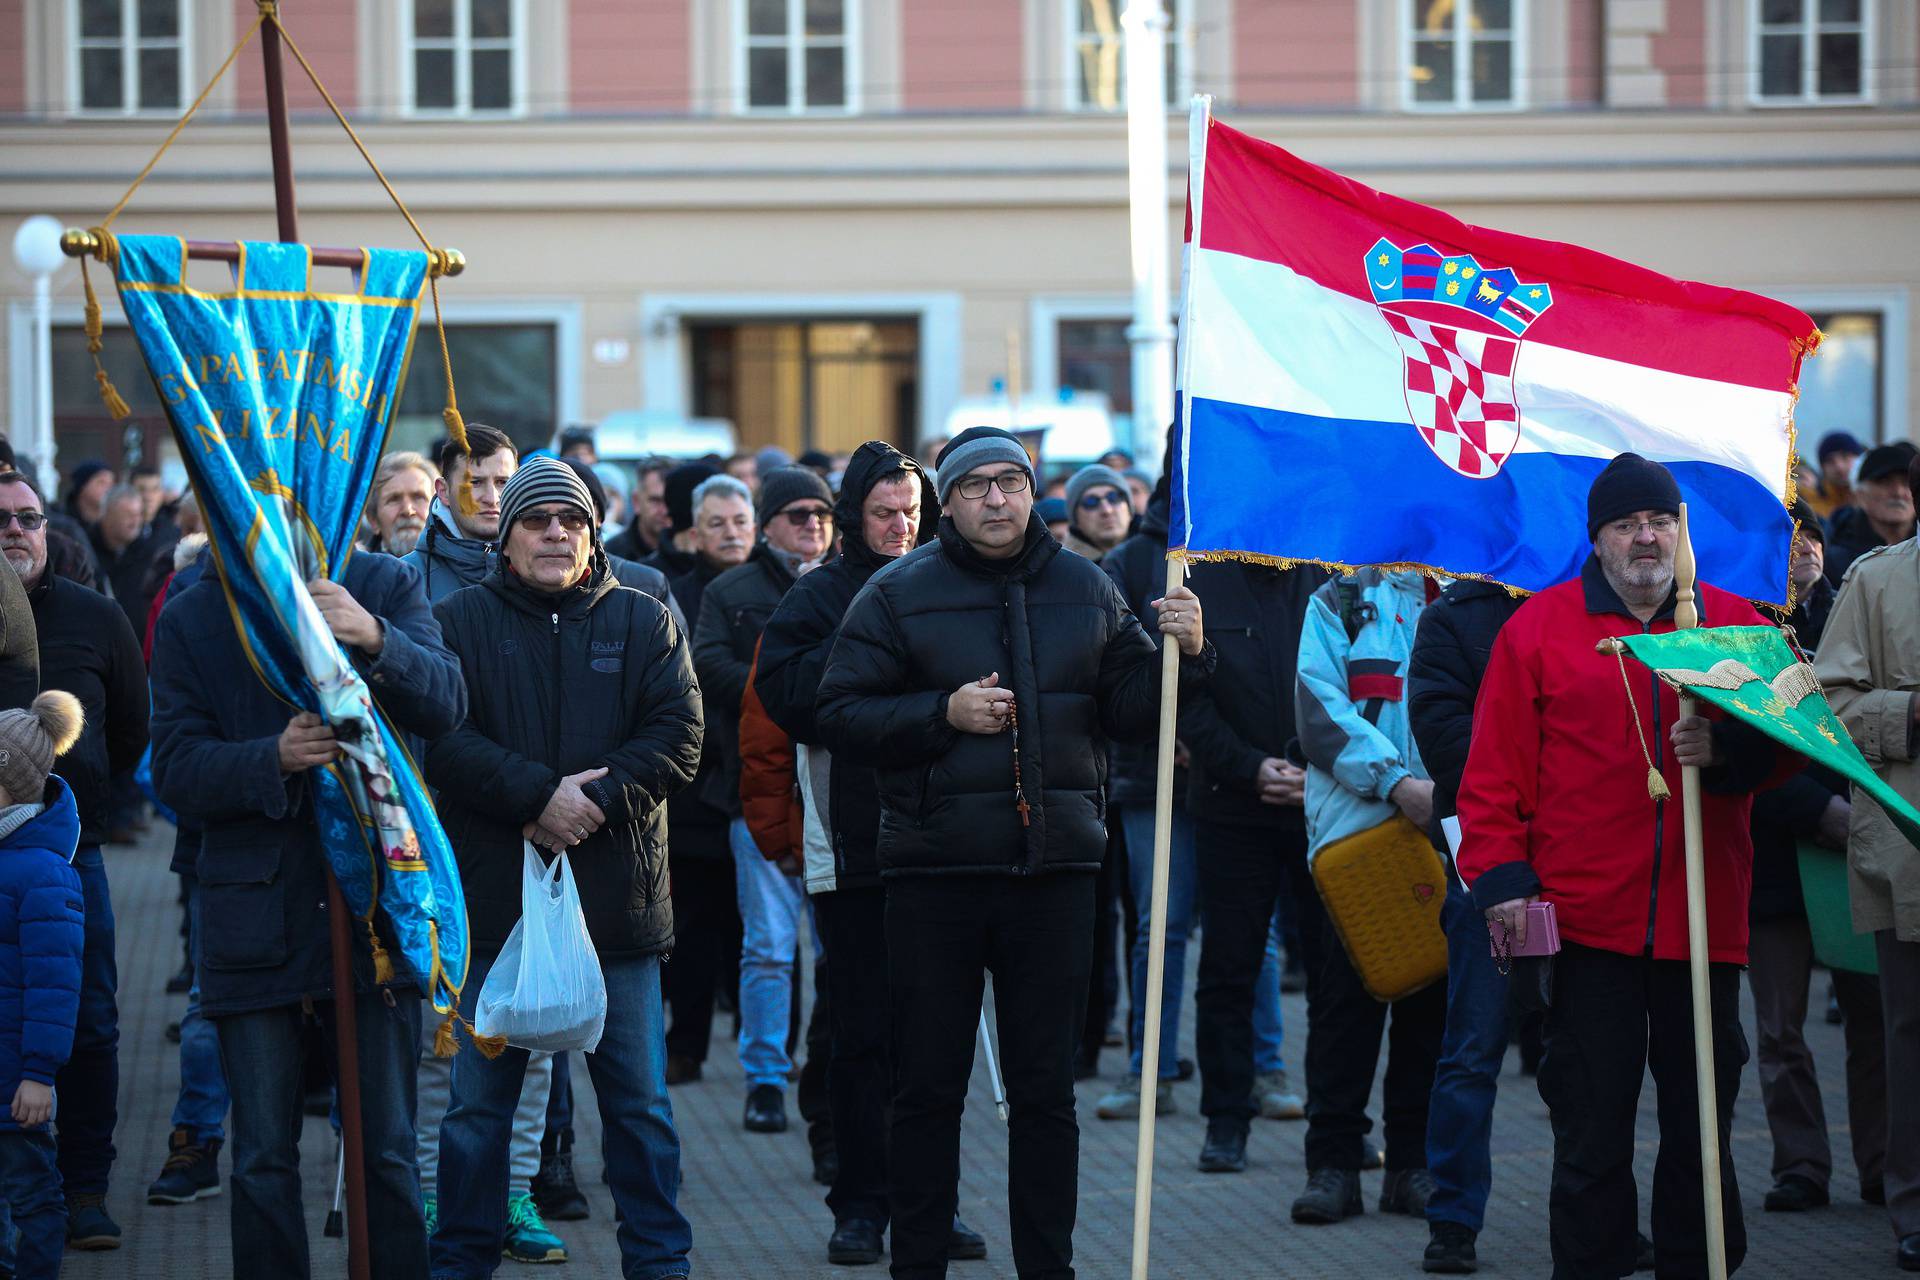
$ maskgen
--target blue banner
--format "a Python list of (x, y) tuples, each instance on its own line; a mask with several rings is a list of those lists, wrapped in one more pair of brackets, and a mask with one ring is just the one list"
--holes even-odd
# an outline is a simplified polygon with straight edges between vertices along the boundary
[(176, 237), (120, 236), (115, 267), (120, 297), (184, 456), (243, 648), (259, 678), (277, 697), (334, 725), (344, 757), (314, 774), (320, 837), (350, 910), (365, 924), (381, 976), (394, 972), (374, 922), (376, 907), (387, 915), (392, 945), (439, 1013), (453, 1011), (467, 971), (468, 945), (465, 905), (455, 860), (417, 767), (312, 601), (306, 582), (342, 576), (406, 370), (428, 265), (425, 253), (366, 249), (351, 294), (315, 291), (310, 249), (300, 244), (242, 242), (231, 293), (207, 293), (185, 284), (187, 245)]

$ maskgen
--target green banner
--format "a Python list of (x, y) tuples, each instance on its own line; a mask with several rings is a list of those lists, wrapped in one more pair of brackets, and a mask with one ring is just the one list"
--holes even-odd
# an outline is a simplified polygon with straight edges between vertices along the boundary
[(1696, 629), (1618, 637), (1629, 653), (1676, 690), (1711, 704), (1757, 728), (1784, 745), (1848, 778), (1882, 807), (1908, 840), (1920, 847), (1920, 813), (1885, 783), (1860, 753), (1826, 699), (1812, 665), (1800, 661), (1775, 628), (1747, 626)]

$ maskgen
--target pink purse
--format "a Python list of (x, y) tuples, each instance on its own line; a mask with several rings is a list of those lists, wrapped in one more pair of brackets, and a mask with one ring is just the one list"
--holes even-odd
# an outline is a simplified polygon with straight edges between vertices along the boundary
[(1495, 921), (1490, 924), (1491, 949), (1495, 960), (1503, 965), (1517, 957), (1542, 957), (1554, 955), (1562, 948), (1554, 904), (1546, 901), (1528, 902), (1525, 911), (1525, 936), (1523, 944), (1517, 948), (1511, 947), (1511, 939), (1504, 926)]

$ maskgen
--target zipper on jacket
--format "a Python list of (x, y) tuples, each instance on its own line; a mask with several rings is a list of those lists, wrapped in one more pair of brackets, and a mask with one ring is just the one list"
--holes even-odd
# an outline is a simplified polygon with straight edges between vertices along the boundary
[(551, 613), (552, 634), (552, 657), (555, 705), (551, 720), (549, 765), (557, 773), (560, 768), (560, 714), (563, 700), (561, 690), (562, 671), (562, 649), (559, 614), (555, 611)]
[[(1654, 951), (1658, 898), (1663, 855), (1664, 813), (1665, 800), (1655, 800), (1655, 839), (1649, 900), (1649, 908), (1644, 951), (1650, 958)], [(1660, 692), (1660, 683), (1657, 675), (1650, 675), (1652, 690), (1653, 754), (1655, 770), (1664, 771), (1664, 735), (1662, 731)], [(1650, 624), (1643, 623), (1643, 634), (1651, 632)]]

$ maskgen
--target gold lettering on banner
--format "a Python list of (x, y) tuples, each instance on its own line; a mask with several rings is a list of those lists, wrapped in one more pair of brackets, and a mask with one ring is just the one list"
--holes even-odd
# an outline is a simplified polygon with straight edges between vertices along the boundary
[(334, 433), (331, 447), (329, 451), (344, 461), (351, 463), (352, 459), (350, 431), (344, 427), (337, 427)]
[(225, 438), (218, 425), (210, 427), (196, 422), (193, 429), (205, 454), (212, 454), (218, 446), (224, 448)]
[(294, 378), (287, 360), (288, 352), (283, 348), (275, 352), (272, 367), (272, 376), (284, 381), (290, 381)]

